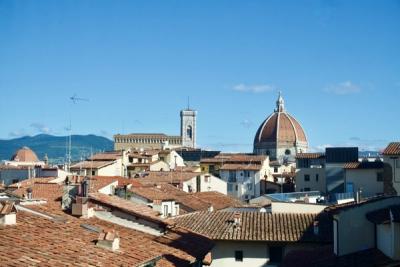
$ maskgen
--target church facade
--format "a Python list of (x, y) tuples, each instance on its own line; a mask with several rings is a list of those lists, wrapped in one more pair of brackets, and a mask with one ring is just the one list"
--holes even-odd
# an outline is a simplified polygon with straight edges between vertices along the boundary
[(273, 113), (268, 116), (259, 127), (254, 139), (253, 152), (260, 155), (268, 155), (271, 160), (286, 161), (294, 161), (297, 153), (307, 152), (308, 147), (308, 143), (306, 135), (302, 127), (298, 121), (286, 111), (283, 98), (280, 93), (278, 99), (276, 102), (276, 108)]
[(194, 148), (196, 147), (196, 123), (197, 111), (188, 108), (180, 112), (181, 124), (181, 136), (174, 136), (168, 135), (161, 133), (140, 133), (122, 134), (118, 134), (114, 135), (114, 150), (141, 149), (161, 149), (168, 148), (172, 149), (181, 147)]

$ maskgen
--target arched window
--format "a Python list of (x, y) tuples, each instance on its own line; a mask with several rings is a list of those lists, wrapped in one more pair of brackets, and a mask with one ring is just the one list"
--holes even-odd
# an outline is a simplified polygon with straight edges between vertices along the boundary
[(187, 130), (187, 137), (191, 139), (192, 139), (192, 126), (190, 125), (188, 126), (186, 132)]

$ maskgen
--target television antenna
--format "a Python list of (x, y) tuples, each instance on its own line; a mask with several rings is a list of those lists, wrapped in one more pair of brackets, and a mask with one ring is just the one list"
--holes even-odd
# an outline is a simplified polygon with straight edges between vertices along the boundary
[[(72, 159), (71, 157), (72, 143), (72, 127), (71, 114), (71, 110), (70, 113), (69, 126), (67, 130), (69, 131), (67, 142), (67, 160), (66, 158), (67, 164), (67, 171), (70, 172), (71, 163)], [(69, 98), (74, 105), (78, 103), (79, 102), (84, 101), (88, 102), (89, 100), (90, 99), (82, 98), (78, 97), (77, 94), (75, 94)]]

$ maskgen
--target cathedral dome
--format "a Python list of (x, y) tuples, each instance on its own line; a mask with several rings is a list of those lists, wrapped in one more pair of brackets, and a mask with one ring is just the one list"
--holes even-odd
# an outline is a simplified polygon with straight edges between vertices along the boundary
[[(258, 129), (254, 139), (254, 152), (257, 154), (266, 154), (272, 156), (272, 158), (279, 158), (279, 154), (291, 155), (301, 151), (304, 153), (308, 146), (307, 138), (303, 129), (299, 122), (284, 109), (284, 100), (280, 94), (275, 106), (277, 106), (273, 113), (265, 119)], [(279, 149), (284, 152), (280, 154)]]
[(37, 162), (39, 161), (37, 155), (31, 149), (27, 147), (24, 147), (20, 149), (12, 156), (11, 161), (26, 162)]

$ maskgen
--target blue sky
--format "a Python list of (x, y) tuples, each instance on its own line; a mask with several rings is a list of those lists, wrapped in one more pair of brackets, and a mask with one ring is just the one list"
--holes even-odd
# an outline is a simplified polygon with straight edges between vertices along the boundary
[[(400, 140), (400, 1), (389, 0), (381, 1), (214, 1), (17, 1), (0, 0), (0, 139), (43, 133), (65, 135), (70, 117), (74, 134), (97, 134), (109, 137), (116, 133), (143, 132), (163, 132), (167, 134), (179, 134), (179, 110), (185, 107), (189, 95), (192, 108), (198, 109), (198, 144), (203, 147), (231, 151), (251, 151), (254, 135), (259, 125), (274, 109), (278, 91), (282, 90), (288, 111), (302, 123), (312, 148), (317, 149), (327, 145), (357, 145), (365, 149), (379, 149), (392, 140)], [(72, 104), (69, 97), (75, 94), (90, 101)]]

